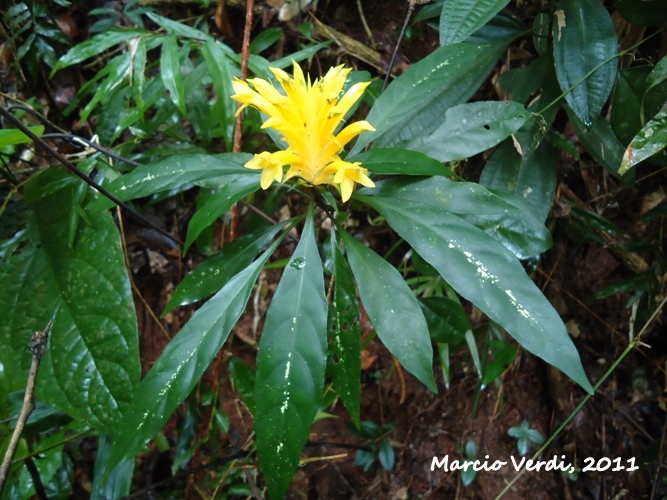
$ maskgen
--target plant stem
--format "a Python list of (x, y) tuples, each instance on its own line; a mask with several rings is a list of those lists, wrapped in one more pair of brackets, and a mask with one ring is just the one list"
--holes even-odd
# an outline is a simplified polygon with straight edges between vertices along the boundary
[(8, 447), (0, 467), (0, 496), (2, 495), (9, 475), (12, 461), (18, 447), (21, 435), (28, 419), (35, 407), (34, 394), (38, 372), (42, 357), (46, 351), (48, 338), (49, 333), (53, 323), (52, 319), (47, 325), (43, 332), (39, 331), (35, 332), (29, 343), (29, 348), (33, 356), (26, 387), (23, 405), (20, 412), (18, 419)]

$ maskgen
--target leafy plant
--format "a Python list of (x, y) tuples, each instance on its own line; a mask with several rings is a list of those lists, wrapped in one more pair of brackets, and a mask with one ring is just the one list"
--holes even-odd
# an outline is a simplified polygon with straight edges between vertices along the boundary
[[(515, 352), (502, 337), (501, 328), (525, 349), (564, 372), (588, 392), (592, 390), (576, 350), (558, 314), (525, 272), (521, 260), (535, 258), (551, 246), (551, 236), (545, 224), (556, 189), (555, 147), (569, 150), (555, 124), (559, 109), (568, 117), (589, 155), (613, 175), (657, 153), (665, 143), (663, 111), (653, 103), (663, 95), (664, 67), (644, 68), (642, 75), (618, 74), (617, 38), (608, 13), (597, 0), (563, 0), (554, 13), (542, 12), (531, 29), (501, 9), (508, 2), (485, 2), (470, 16), (470, 1), (442, 1), (438, 28), (442, 46), (395, 79), (375, 101), (364, 121), (350, 123), (356, 104), (366, 89), (368, 74), (337, 67), (320, 79), (306, 78), (297, 64), (324, 46), (316, 43), (275, 62), (253, 53), (248, 62), (256, 78), (240, 83), (240, 55), (202, 30), (144, 11), (158, 29), (112, 28), (76, 46), (52, 65), (54, 71), (93, 59), (116, 47), (79, 93), (83, 122), (97, 114), (99, 135), (106, 144), (127, 137), (127, 154), (157, 137), (170, 144), (158, 152), (139, 152), (144, 163), (124, 173), (104, 167), (105, 187), (122, 202), (171, 194), (195, 187), (207, 192), (188, 224), (184, 253), (235, 203), (252, 196), (262, 201), (261, 187), (277, 205), (289, 200), (294, 216), (283, 222), (260, 225), (203, 261), (179, 284), (164, 313), (183, 305), (202, 302), (144, 378), (140, 379), (136, 318), (120, 234), (109, 212), (113, 204), (67, 173), (52, 169), (31, 176), (22, 189), (27, 226), (2, 243), (0, 274), (0, 343), (5, 392), (19, 390), (26, 378), (25, 336), (41, 327), (55, 314), (52, 340), (38, 384), (40, 399), (99, 433), (101, 448), (95, 487), (119, 483), (127, 494), (134, 458), (159, 431), (176, 408), (187, 399), (242, 315), (259, 275), (285, 241), (294, 243), (265, 318), (254, 377), (236, 362), (229, 362), (233, 378), (244, 381), (244, 397), (254, 416), (258, 459), (270, 495), (280, 499), (288, 488), (322, 401), (327, 374), (363, 438), (373, 441), (374, 451), (361, 453), (361, 465), (368, 469), (377, 455), (386, 471), (395, 465), (389, 435), (393, 429), (360, 420), (360, 305), (366, 310), (377, 336), (405, 369), (435, 393), (432, 340), (436, 342), (445, 381), (449, 382), (449, 347), (466, 342), (484, 385), (496, 379)], [(371, 213), (396, 234), (428, 271), (406, 280), (381, 246), (369, 248), (349, 220), (357, 212)], [(536, 55), (528, 65), (503, 72), (497, 81), (510, 100), (468, 102), (513, 41), (529, 36)], [(256, 154), (231, 153), (235, 99), (251, 109), (245, 112), (269, 133), (276, 144), (259, 143)], [(603, 112), (615, 87), (613, 99), (625, 102), (636, 87), (643, 110), (629, 128)], [(481, 357), (462, 302), (470, 301), (492, 321)], [(460, 179), (453, 164), (492, 149), (477, 184)], [(519, 449), (538, 439), (526, 422), (513, 429)], [(255, 42), (258, 53), (278, 39), (276, 31)], [(472, 461), (478, 451), (470, 440), (465, 455)], [(227, 152), (215, 154), (214, 139), (221, 139)], [(464, 485), (474, 481), (474, 471), (466, 471)], [(224, 414), (216, 413), (221, 430), (225, 428)], [(283, 71), (294, 61), (292, 77)], [(348, 154), (342, 150), (357, 136)]]
[(41, 64), (45, 62), (48, 67), (53, 68), (64, 48), (69, 47), (70, 43), (55, 22), (53, 15), (45, 4), (32, 0), (20, 2), (4, 11), (3, 20), (7, 26), (9, 46), (15, 48), (17, 60), (24, 62), (30, 76), (33, 80), (37, 78)]
[(523, 456), (527, 455), (530, 450), (531, 444), (532, 443), (539, 445), (544, 442), (544, 436), (539, 431), (530, 428), (528, 421), (524, 419), (519, 426), (513, 427), (508, 430), (508, 435), (516, 439), (517, 439), (517, 449), (520, 455)]
[(394, 468), (395, 462), (395, 454), (390, 440), (395, 431), (395, 425), (389, 424), (381, 427), (373, 422), (367, 421), (361, 421), (358, 428), (352, 425), (348, 426), (351, 431), (356, 435), (367, 440), (365, 446), (372, 449), (359, 449), (355, 455), (355, 465), (362, 467), (364, 472), (368, 472), (377, 458), (384, 470), (390, 471)]
[(477, 473), (472, 466), (464, 467), (468, 464), (474, 463), (477, 458), (477, 447), (474, 441), (471, 439), (466, 442), (465, 451), (463, 463), (464, 468), (461, 472), (461, 480), (464, 486), (468, 486), (473, 483), (477, 475)]

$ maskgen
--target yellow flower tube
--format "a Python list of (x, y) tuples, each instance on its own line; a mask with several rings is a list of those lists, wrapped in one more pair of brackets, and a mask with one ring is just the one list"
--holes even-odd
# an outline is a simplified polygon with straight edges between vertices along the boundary
[[(313, 185), (329, 184), (334, 186), (340, 191), (343, 203), (349, 199), (356, 183), (373, 188), (375, 183), (367, 176), (367, 170), (359, 164), (344, 161), (338, 156), (346, 144), (363, 132), (376, 130), (366, 121), (360, 121), (347, 125), (335, 134), (345, 115), (361, 96), (370, 82), (357, 83), (341, 96), (344, 83), (351, 69), (341, 65), (330, 69), (325, 76), (311, 83), (310, 78), (306, 79), (300, 67), (294, 62), (294, 78), (278, 68), (270, 68), (282, 88), (284, 95), (269, 82), (260, 78), (249, 79), (247, 83), (238, 79), (232, 82), (236, 94), (231, 97), (242, 104), (236, 115), (250, 105), (268, 116), (261, 128), (273, 128), (283, 136), (288, 145), (286, 150), (272, 153), (264, 152), (257, 154), (245, 166), (252, 169), (262, 169), (261, 188), (266, 189), (275, 181), (280, 182), (296, 176)], [(282, 169), (289, 166), (286, 174)]]

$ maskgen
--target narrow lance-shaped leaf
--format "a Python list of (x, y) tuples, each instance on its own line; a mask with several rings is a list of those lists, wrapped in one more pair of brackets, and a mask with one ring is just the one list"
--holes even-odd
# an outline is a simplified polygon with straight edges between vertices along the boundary
[(335, 284), (333, 302), (329, 310), (329, 369), (335, 390), (339, 394), (355, 425), (360, 426), (361, 364), (361, 331), (359, 323), (359, 310), (353, 277), (350, 269), (341, 252), (334, 232), (332, 236), (332, 246)]
[(580, 120), (588, 127), (600, 112), (610, 94), (616, 77), (617, 65), (618, 42), (615, 30), (608, 12), (599, 0), (562, 0), (554, 18), (553, 31), (554, 45), (553, 49), (557, 77), (568, 103)]
[(259, 345), (254, 399), (255, 403), (254, 417), (260, 466), (264, 474), (270, 498), (282, 498), (297, 468), (300, 456), (308, 438), (312, 422), (319, 408), (323, 392), (326, 361), (327, 303), (324, 290), (323, 269), (314, 234), (312, 200), (298, 246), (285, 270), (270, 304)]
[(186, 116), (185, 99), (185, 93), (181, 71), (177, 38), (175, 35), (168, 35), (164, 40), (160, 62), (160, 72), (165, 88), (169, 91), (170, 97), (183, 116)]
[(480, 230), (460, 218), (432, 205), (382, 196), (374, 196), (374, 190), (365, 189), (357, 192), (354, 196), (379, 211), (394, 230), (412, 246), (461, 295), (475, 304), (493, 320), (500, 325), (526, 349), (562, 371), (591, 393), (592, 388), (586, 376), (576, 349), (569, 337), (562, 321), (553, 307), (526, 274), (518, 260), (500, 244)]
[(220, 349), (245, 308), (255, 282), (263, 266), (282, 240), (281, 237), (251, 265), (228, 281), (222, 289), (199, 309), (171, 341), (138, 387), (136, 394), (120, 425), (115, 428), (115, 439), (108, 465), (109, 471), (124, 459), (134, 456), (162, 427), (176, 407), (188, 396)]
[(433, 352), (427, 324), (417, 300), (399, 272), (388, 262), (373, 251), (357, 241), (345, 231), (340, 233), (345, 246), (347, 257), (358, 287), (362, 303), (379, 337), (387, 348), (401, 364), (407, 370), (414, 375), (432, 391), (437, 392), (432, 368)]
[(225, 214), (232, 206), (232, 205), (246, 196), (258, 190), (260, 186), (260, 181), (259, 176), (253, 175), (243, 175), (225, 185), (208, 199), (204, 205), (196, 211), (189, 223), (187, 235), (183, 251), (185, 255), (190, 246), (204, 230), (210, 226), (217, 218)]
[(394, 174), (418, 176), (430, 176), (441, 175), (451, 177), (455, 176), (451, 169), (445, 166), (439, 161), (424, 154), (419, 152), (400, 148), (376, 148), (358, 154), (353, 157), (346, 158), (346, 161), (355, 162), (360, 162), (370, 173), (390, 175)]
[[(243, 162), (249, 159), (251, 155), (229, 154), (219, 155), (188, 154), (184, 155), (174, 155), (156, 163), (148, 165), (142, 165), (109, 183), (105, 188), (122, 201), (144, 197), (188, 184), (196, 184), (206, 180), (222, 177), (242, 175), (256, 175), (243, 166)], [(92, 203), (88, 208), (94, 210), (103, 210), (113, 206), (113, 202), (105, 198), (100, 198)]]
[(52, 71), (51, 76), (58, 70), (83, 61), (94, 56), (98, 56), (107, 49), (122, 42), (145, 35), (150, 34), (146, 30), (135, 28), (112, 28), (111, 30), (97, 35), (75, 46), (59, 59)]
[(220, 251), (212, 255), (200, 264), (181, 281), (165, 308), (163, 316), (175, 307), (190, 304), (208, 297), (214, 294), (223, 287), (226, 282), (251, 264), (255, 257), (275, 236), (281, 230), (288, 224), (292, 223), (295, 219), (290, 219), (270, 226), (260, 231), (246, 234), (225, 245)]

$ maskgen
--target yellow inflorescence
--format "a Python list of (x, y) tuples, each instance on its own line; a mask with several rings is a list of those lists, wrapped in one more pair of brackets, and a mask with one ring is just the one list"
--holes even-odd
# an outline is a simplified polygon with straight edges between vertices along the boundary
[[(300, 67), (294, 62), (294, 78), (278, 68), (270, 68), (284, 91), (280, 92), (268, 81), (258, 78), (247, 80), (252, 86), (238, 79), (232, 83), (236, 93), (231, 97), (242, 104), (237, 114), (250, 105), (268, 116), (261, 128), (272, 128), (280, 132), (288, 144), (288, 149), (272, 153), (264, 152), (255, 155), (245, 166), (252, 169), (262, 169), (261, 185), (263, 189), (268, 188), (274, 180), (279, 182), (297, 176), (302, 178), (311, 185), (331, 184), (340, 190), (343, 202), (349, 200), (356, 182), (371, 188), (375, 185), (367, 175), (367, 170), (358, 164), (344, 161), (339, 156), (345, 145), (362, 132), (376, 130), (366, 121), (360, 121), (349, 124), (335, 134), (336, 130), (346, 114), (363, 93), (369, 82), (355, 84), (341, 96), (343, 85), (351, 69), (340, 66), (331, 68), (323, 78), (316, 79), (311, 85), (310, 77), (306, 80)], [(285, 166), (289, 167), (286, 174), (282, 171)]]

